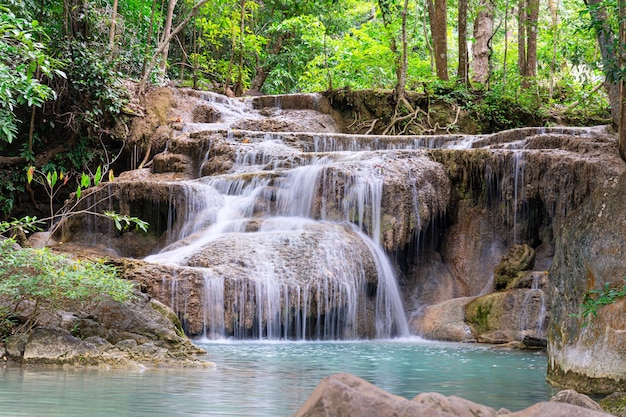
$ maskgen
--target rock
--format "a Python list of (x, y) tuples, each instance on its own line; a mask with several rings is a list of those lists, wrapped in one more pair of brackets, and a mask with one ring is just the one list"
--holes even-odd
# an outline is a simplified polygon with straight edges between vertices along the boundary
[(497, 415), (494, 409), (483, 405), (478, 404), (462, 398), (454, 396), (447, 397), (438, 393), (421, 393), (411, 401), (426, 405), (431, 410), (439, 413), (443, 416), (474, 417), (478, 416), (485, 417)]
[(523, 244), (521, 245), (514, 245), (510, 248), (508, 253), (494, 269), (494, 282), (496, 290), (501, 290), (507, 287), (509, 283), (516, 279), (521, 272), (529, 270), (534, 266), (535, 256), (534, 250), (528, 244)]
[[(497, 415), (495, 410), (454, 397), (444, 397), (437, 394), (417, 396), (413, 401), (389, 393), (380, 389), (364, 380), (352, 375), (343, 373), (332, 375), (322, 380), (301, 408), (292, 417), (348, 417), (352, 416), (365, 417), (408, 417), (412, 416), (429, 417), (452, 417), (456, 416), (473, 417), (478, 414), (471, 414), (471, 411), (482, 412), (481, 417), (493, 417)], [(455, 414), (457, 410), (461, 410), (464, 414)]]
[(470, 326), (475, 339), (482, 343), (507, 343), (513, 341), (522, 341), (526, 338), (539, 339), (546, 339), (548, 318), (547, 313), (547, 303), (545, 295), (542, 290), (522, 289), (505, 291), (489, 294), (479, 297), (468, 303), (465, 308), (465, 320)]
[(596, 411), (603, 411), (602, 407), (596, 402), (586, 395), (578, 392), (574, 390), (569, 389), (560, 391), (551, 398), (551, 402), (552, 401), (570, 404)]
[(98, 363), (101, 353), (95, 345), (75, 337), (65, 330), (52, 328), (38, 328), (31, 333), (25, 346), (22, 363), (27, 364), (70, 364), (93, 365)]
[(599, 404), (605, 412), (607, 412), (618, 417), (626, 417), (626, 393), (622, 392), (616, 392), (609, 395), (600, 401)]
[(28, 239), (29, 243), (32, 248), (41, 248), (56, 245), (58, 242), (51, 236), (50, 232), (34, 232)]
[(589, 316), (586, 326), (581, 314), (584, 295), (589, 289), (602, 291), (606, 283), (615, 288), (622, 288), (626, 274), (626, 173), (618, 177), (605, 178), (605, 186), (595, 192), (588, 202), (571, 214), (558, 236), (554, 260), (549, 276), (549, 296), (552, 319), (550, 323), (548, 341), (548, 380), (555, 385), (572, 388), (585, 393), (609, 393), (626, 390), (626, 336), (626, 300), (620, 299), (597, 310), (597, 316)]
[(411, 332), (427, 339), (460, 342), (470, 342), (475, 341), (471, 328), (465, 321), (465, 305), (474, 298), (472, 297), (465, 297), (448, 300), (431, 306), (424, 307), (422, 311), (410, 319), (409, 322)]
[(498, 410), (454, 396), (447, 397), (438, 393), (421, 393), (411, 400), (388, 393), (362, 379), (350, 374), (341, 373), (332, 375), (322, 380), (299, 410), (291, 417), (418, 417), (495, 417), (501, 415), (512, 417), (609, 417), (610, 415), (603, 412), (568, 404), (556, 402), (542, 402), (529, 407), (523, 410), (513, 413), (505, 409)]
[(28, 340), (28, 334), (16, 334), (7, 338), (5, 342), (6, 355), (12, 360), (17, 362), (21, 362), (25, 347)]
[(175, 326), (180, 322), (175, 323), (171, 321), (173, 313), (169, 312), (165, 315), (161, 313), (168, 308), (160, 304), (159, 309), (152, 308), (153, 304), (149, 298), (142, 294), (137, 294), (135, 298), (125, 303), (120, 303), (113, 300), (107, 300), (97, 303), (90, 311), (90, 315), (78, 320), (76, 327), (82, 337), (99, 336), (114, 344), (127, 339), (131, 339), (140, 344), (150, 341), (155, 341), (164, 345), (175, 345), (187, 341), (181, 334), (181, 330)]
[(556, 402), (541, 402), (523, 410), (513, 413), (507, 415), (507, 417), (612, 417), (611, 415), (603, 412), (590, 410), (586, 408), (568, 404)]

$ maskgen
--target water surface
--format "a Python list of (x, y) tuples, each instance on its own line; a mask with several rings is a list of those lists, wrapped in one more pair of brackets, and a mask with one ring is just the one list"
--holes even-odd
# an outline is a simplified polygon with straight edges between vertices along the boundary
[(547, 363), (545, 354), (511, 351), (496, 351), (477, 345), (446, 344), (413, 340), (396, 341), (312, 342), (197, 342), (209, 352), (210, 359), (217, 363), (217, 367), (208, 369), (93, 370), (25, 369), (16, 368), (0, 369), (0, 416), (73, 416), (108, 417), (249, 416), (276, 417), (289, 416), (297, 410), (322, 378), (337, 372), (351, 372), (392, 393), (410, 398), (421, 392), (435, 391), (447, 395), (455, 395), (496, 408), (505, 407), (515, 411), (549, 398), (553, 390), (545, 382)]

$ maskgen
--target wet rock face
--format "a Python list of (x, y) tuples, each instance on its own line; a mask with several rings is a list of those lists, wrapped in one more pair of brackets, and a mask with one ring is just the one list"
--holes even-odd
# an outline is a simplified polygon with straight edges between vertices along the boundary
[(583, 206), (569, 217), (559, 236), (553, 265), (549, 277), (549, 299), (553, 318), (550, 323), (548, 344), (549, 364), (548, 376), (549, 380), (560, 385), (568, 386), (583, 392), (609, 392), (626, 390), (626, 354), (626, 339), (623, 335), (626, 331), (626, 300), (620, 299), (610, 305), (597, 309), (597, 317), (590, 316), (588, 323), (585, 327), (583, 318), (577, 316), (582, 310), (582, 303), (585, 292), (592, 290), (602, 291), (606, 283), (614, 287), (622, 288), (626, 274), (626, 188), (626, 175), (604, 178), (605, 184)]
[[(186, 331), (189, 335), (232, 336), (245, 337), (259, 330), (259, 321), (263, 321), (262, 332), (273, 332), (293, 338), (301, 337), (305, 329), (285, 328), (290, 325), (298, 327), (295, 318), (283, 317), (282, 312), (301, 317), (314, 334), (306, 336), (324, 338), (334, 332), (336, 338), (375, 337), (372, 314), (374, 300), (368, 292), (368, 288), (376, 288), (378, 281), (376, 266), (370, 250), (361, 237), (349, 228), (327, 224), (311, 224), (306, 229), (284, 232), (231, 233), (210, 241), (189, 255), (180, 254), (184, 265), (163, 265), (137, 261), (119, 261), (125, 277), (139, 281), (146, 290), (157, 298), (175, 303), (172, 307), (178, 311)], [(321, 317), (337, 329), (333, 330), (316, 321)], [(347, 313), (355, 304), (360, 306), (352, 315)], [(215, 298), (215, 303), (207, 304), (207, 298)], [(274, 324), (272, 314), (280, 317)]]

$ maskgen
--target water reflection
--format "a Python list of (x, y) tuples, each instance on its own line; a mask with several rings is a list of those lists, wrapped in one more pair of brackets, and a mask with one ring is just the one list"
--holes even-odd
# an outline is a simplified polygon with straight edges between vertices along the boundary
[(336, 372), (351, 372), (392, 393), (410, 398), (421, 392), (436, 391), (448, 395), (456, 395), (497, 408), (505, 407), (515, 411), (548, 398), (552, 391), (545, 382), (546, 356), (541, 354), (488, 350), (484, 346), (434, 343), (408, 340), (402, 341), (334, 342), (216, 342), (201, 344), (209, 353), (210, 359), (218, 364), (217, 368), (203, 369), (97, 370), (25, 369), (13, 368), (0, 370), (0, 414), (4, 416), (108, 416), (132, 417), (165, 416), (289, 416), (304, 402), (321, 378)]

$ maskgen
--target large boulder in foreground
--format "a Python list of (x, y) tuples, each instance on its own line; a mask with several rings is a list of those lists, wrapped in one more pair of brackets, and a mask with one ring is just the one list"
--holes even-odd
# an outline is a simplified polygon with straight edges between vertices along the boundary
[(124, 367), (145, 366), (211, 365), (210, 363), (198, 360), (195, 355), (205, 352), (193, 345), (183, 333), (177, 317), (168, 307), (138, 292), (132, 300), (122, 303), (111, 300), (85, 304), (81, 306), (66, 306), (69, 311), (46, 311), (38, 318), (37, 327), (27, 333), (19, 333), (9, 337), (4, 345), (0, 345), (0, 356), (6, 361), (30, 365), (51, 365)]
[(518, 412), (513, 413), (505, 409), (497, 411), (492, 408), (469, 401), (459, 397), (451, 396), (447, 397), (436, 393), (422, 393), (411, 400), (388, 393), (364, 380), (353, 375), (344, 373), (339, 373), (323, 379), (300, 409), (292, 417), (419, 417), (495, 417), (501, 415), (506, 415), (512, 417), (609, 417), (606, 413), (560, 402), (541, 402)]
[(607, 178), (604, 185), (581, 207), (570, 215), (558, 237), (553, 265), (549, 275), (549, 296), (552, 319), (549, 326), (548, 345), (548, 379), (551, 383), (587, 393), (607, 393), (626, 390), (626, 299), (616, 299), (614, 303), (597, 309), (597, 317), (591, 315), (586, 320), (581, 316), (583, 299), (589, 291), (603, 291), (607, 284), (612, 288), (623, 288), (626, 272), (626, 174), (617, 177)]

